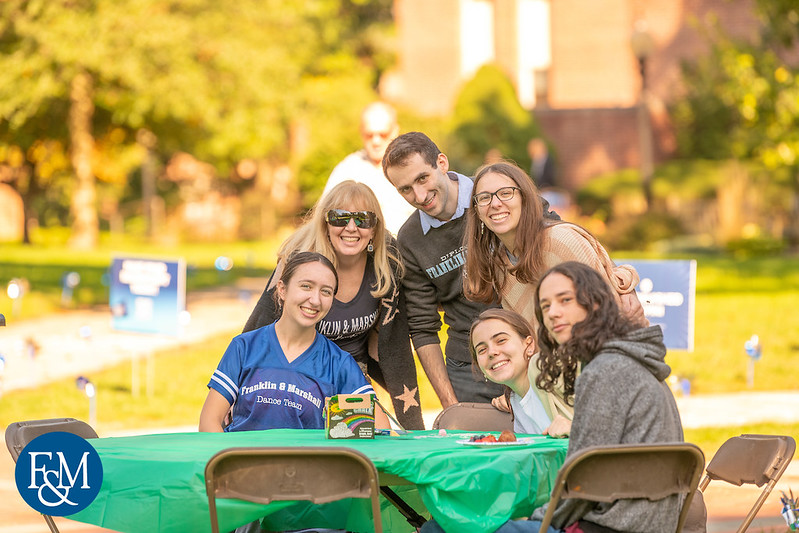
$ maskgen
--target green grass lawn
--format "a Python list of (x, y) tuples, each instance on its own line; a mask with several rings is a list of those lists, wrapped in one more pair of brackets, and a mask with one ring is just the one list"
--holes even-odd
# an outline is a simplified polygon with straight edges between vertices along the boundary
[[(206, 385), (231, 337), (235, 332), (214, 338), (203, 344), (155, 354), (150, 362), (153, 374), (152, 395), (147, 395), (145, 389), (146, 360), (137, 362), (141, 382), (138, 396), (134, 396), (132, 389), (133, 363), (123, 363), (88, 376), (97, 387), (97, 431), (102, 435), (129, 429), (153, 429), (175, 427), (196, 427), (203, 402), (207, 393)], [(58, 417), (72, 417), (88, 421), (89, 411), (88, 399), (75, 387), (74, 379), (64, 379), (37, 389), (9, 392), (0, 399), (0, 427), (5, 427), (13, 421)], [(759, 424), (737, 427), (690, 429), (685, 431), (686, 440), (698, 444), (710, 457), (727, 438), (743, 433), (761, 433), (799, 435), (799, 424)], [(430, 385), (420, 373), (420, 392), (423, 410), (439, 410), (440, 406)], [(391, 405), (388, 400), (383, 405)]]
[[(273, 241), (167, 245), (144, 244), (133, 241), (105, 238), (96, 250), (77, 252), (60, 243), (44, 245), (3, 244), (0, 253), (0, 312), (8, 317), (29, 318), (61, 310), (62, 278), (66, 272), (77, 272), (80, 276), (80, 283), (67, 307), (84, 307), (108, 304), (108, 270), (114, 257), (139, 257), (169, 260), (183, 259), (187, 267), (187, 291), (230, 284), (243, 277), (265, 277), (274, 268), (277, 247), (284, 236), (281, 232)], [(27, 279), (30, 290), (16, 306), (6, 293), (7, 283), (14, 278)], [(233, 268), (226, 272), (218, 271), (213, 264), (219, 256), (229, 257), (233, 262)]]
[[(799, 297), (799, 257), (790, 257), (737, 260), (719, 256), (699, 256), (696, 307), (696, 336), (694, 352), (671, 351), (666, 358), (676, 375), (692, 380), (692, 394), (747, 391), (747, 359), (742, 345), (753, 334), (759, 334), (764, 346), (763, 358), (756, 364), (754, 390), (794, 390), (798, 388), (795, 369), (799, 367), (799, 314), (795, 310)], [(98, 428), (101, 434), (127, 428), (147, 428), (196, 425), (206, 393), (206, 384), (230, 339), (237, 331), (232, 331), (208, 342), (153, 356), (154, 394), (134, 396), (131, 389), (132, 363), (126, 363), (89, 376), (98, 388), (97, 407)], [(0, 428), (15, 420), (66, 416), (88, 419), (88, 402), (76, 388), (71, 378), (34, 390), (11, 392), (0, 398)], [(105, 268), (111, 251), (78, 255), (57, 249), (52, 255), (36, 248), (12, 247), (7, 255), (5, 246), (0, 261), (0, 283), (5, 283), (10, 268), (27, 265), (49, 276), (63, 268), (77, 269), (83, 267)], [(209, 278), (220, 275), (209, 266), (224, 249), (244, 270), (232, 276), (246, 275), (247, 266), (267, 272), (274, 253), (267, 243), (241, 243), (227, 247), (152, 249), (153, 255), (173, 257), (180, 254), (207, 268)], [(799, 434), (799, 425), (768, 425), (713, 429), (686, 430), (686, 438), (699, 444), (708, 453), (714, 451), (727, 437), (746, 432)], [(420, 399), (425, 410), (441, 409), (432, 390), (420, 370)], [(53, 295), (33, 290), (24, 305), (47, 307)], [(11, 303), (4, 291), (0, 296), (0, 313), (10, 313)], [(140, 362), (142, 379), (145, 373), (144, 362)], [(45, 269), (52, 264), (58, 265), (58, 269)]]
[[(150, 362), (153, 379), (152, 396), (147, 396), (145, 388), (148, 362), (144, 358), (138, 361), (140, 383), (139, 396), (134, 396), (132, 388), (134, 363), (127, 362), (87, 375), (97, 388), (97, 431), (102, 434), (123, 429), (197, 425), (200, 409), (207, 393), (206, 385), (230, 340), (238, 331), (229, 334), (218, 336), (198, 345), (184, 347), (154, 354)], [(13, 421), (56, 417), (70, 417), (89, 420), (89, 401), (76, 387), (74, 379), (63, 379), (36, 389), (12, 391), (0, 398), (0, 427), (5, 427)]]
[[(677, 376), (690, 379), (694, 394), (748, 390), (747, 375), (749, 360), (744, 351), (744, 343), (754, 334), (759, 335), (763, 348), (763, 357), (755, 365), (753, 390), (799, 389), (794, 368), (799, 367), (799, 313), (794, 312), (799, 298), (799, 256), (766, 257), (739, 259), (717, 255), (700, 255), (692, 257), (682, 255), (667, 257), (671, 259), (697, 259), (697, 280), (695, 310), (695, 343), (693, 352), (670, 351), (666, 359)], [(620, 253), (617, 257), (657, 259), (651, 255)]]

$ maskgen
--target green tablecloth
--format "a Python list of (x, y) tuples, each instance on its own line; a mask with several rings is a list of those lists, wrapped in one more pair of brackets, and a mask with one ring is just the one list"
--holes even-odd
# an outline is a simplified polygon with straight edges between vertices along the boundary
[[(194, 532), (211, 531), (204, 481), (204, 469), (207, 462), (216, 452), (229, 447), (264, 446), (341, 446), (356, 449), (368, 456), (380, 472), (396, 475), (414, 484), (394, 489), (421, 514), (426, 510), (449, 532), (491, 532), (509, 518), (528, 516), (533, 509), (547, 501), (558, 469), (565, 459), (567, 441), (538, 436), (531, 444), (515, 446), (469, 446), (457, 443), (471, 433), (452, 431), (442, 437), (435, 431), (415, 431), (403, 436), (379, 436), (373, 440), (325, 440), (323, 430), (271, 430), (220, 434), (208, 433), (186, 433), (98, 439), (90, 441), (100, 455), (104, 471), (102, 488), (95, 501), (86, 509), (69, 518), (124, 532)], [(366, 500), (352, 500), (313, 507), (308, 504), (277, 502), (268, 506), (221, 498), (218, 502), (221, 532), (264, 516), (271, 516), (269, 526), (278, 529), (302, 525), (346, 528), (353, 531), (371, 531), (371, 514)], [(411, 527), (394, 513), (391, 504), (383, 501), (385, 531), (413, 531)]]

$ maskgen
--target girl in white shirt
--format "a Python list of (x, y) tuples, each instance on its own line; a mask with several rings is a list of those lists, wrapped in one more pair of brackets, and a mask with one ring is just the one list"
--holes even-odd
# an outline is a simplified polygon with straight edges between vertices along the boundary
[(483, 311), (473, 323), (470, 332), (470, 346), (474, 363), (486, 379), (507, 386), (506, 397), (514, 415), (514, 432), (558, 436), (569, 435), (573, 409), (564, 399), (561, 388), (548, 392), (535, 387), (537, 373), (534, 335), (530, 323), (517, 313), (506, 309), (492, 308)]

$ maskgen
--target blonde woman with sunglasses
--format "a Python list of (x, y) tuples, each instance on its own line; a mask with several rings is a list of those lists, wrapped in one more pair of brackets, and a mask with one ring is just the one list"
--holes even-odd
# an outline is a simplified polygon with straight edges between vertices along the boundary
[(404, 298), (400, 281), (404, 270), (393, 238), (388, 232), (377, 198), (368, 186), (352, 181), (344, 181), (333, 188), (312, 208), (303, 224), (282, 245), (278, 253), (278, 264), (244, 328), (245, 332), (270, 324), (281, 316), (275, 305), (273, 295), (286, 259), (296, 252), (313, 251), (325, 255), (335, 266), (339, 280), (339, 286), (330, 311), (316, 326), (317, 330), (353, 356), (366, 375), (389, 392), (398, 421), (407, 429), (423, 429), (415, 365), (410, 344)]

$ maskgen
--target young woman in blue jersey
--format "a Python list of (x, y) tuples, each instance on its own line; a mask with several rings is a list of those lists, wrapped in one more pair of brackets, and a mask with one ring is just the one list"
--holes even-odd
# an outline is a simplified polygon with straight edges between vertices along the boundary
[(287, 257), (299, 251), (313, 251), (321, 253), (335, 265), (340, 283), (329, 313), (316, 324), (316, 329), (353, 357), (366, 375), (389, 393), (398, 420), (405, 429), (424, 429), (418, 393), (416, 369), (408, 332), (408, 318), (401, 282), (404, 269), (394, 240), (386, 229), (378, 198), (367, 185), (349, 180), (341, 182), (324, 195), (309, 213), (304, 224), (285, 240), (279, 251), (275, 273), (269, 281), (244, 328), (245, 332), (272, 323), (280, 317), (280, 310), (273, 304), (276, 286)]
[[(208, 384), (209, 392), (200, 415), (199, 431), (215, 432), (271, 429), (278, 428), (320, 429), (324, 427), (322, 414), (326, 397), (338, 394), (374, 394), (372, 389), (352, 356), (316, 331), (315, 326), (329, 311), (338, 288), (338, 278), (332, 263), (323, 255), (313, 252), (300, 252), (288, 258), (276, 287), (277, 304), (283, 311), (277, 322), (234, 337)], [(377, 426), (388, 427), (386, 416), (376, 412)], [(225, 428), (224, 421), (232, 406), (232, 422)]]

